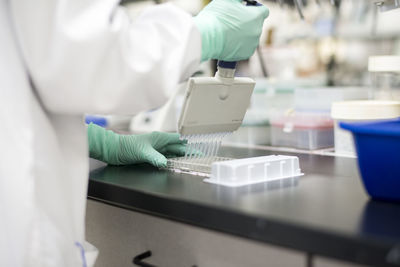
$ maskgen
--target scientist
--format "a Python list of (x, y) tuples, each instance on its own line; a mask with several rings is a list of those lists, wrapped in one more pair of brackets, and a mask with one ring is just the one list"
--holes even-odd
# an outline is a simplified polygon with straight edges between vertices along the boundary
[[(214, 0), (195, 18), (171, 5), (160, 5), (147, 9), (133, 24), (116, 0), (38, 0), (34, 1), (2, 0), (0, 4), (0, 101), (1, 131), (0, 146), (3, 153), (0, 170), (0, 266), (35, 266), (39, 267), (56, 266), (93, 266), (97, 250), (85, 241), (84, 222), (88, 175), (88, 145), (87, 130), (82, 118), (84, 113), (97, 113), (132, 114), (162, 105), (173, 92), (178, 82), (185, 80), (193, 73), (201, 60), (216, 59), (234, 61), (249, 58), (258, 44), (263, 22), (268, 15), (267, 7), (260, 6), (245, 6), (238, 0)], [(176, 152), (176, 138), (169, 135), (152, 134), (142, 138), (108, 138), (109, 133), (90, 126), (88, 130), (93, 153), (120, 164), (134, 162), (133, 158), (144, 159), (139, 154), (146, 150), (156, 150), (161, 153)], [(153, 164), (162, 165), (162, 158), (158, 158)], [(147, 145), (137, 147), (140, 142)]]

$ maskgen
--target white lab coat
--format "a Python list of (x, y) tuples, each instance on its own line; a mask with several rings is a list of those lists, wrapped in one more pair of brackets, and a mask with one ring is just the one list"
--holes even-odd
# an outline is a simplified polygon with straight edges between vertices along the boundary
[(109, 113), (132, 114), (144, 109), (154, 108), (164, 103), (179, 81), (188, 77), (195, 69), (200, 61), (201, 47), (201, 37), (190, 16), (184, 12), (170, 5), (160, 5), (146, 11), (132, 24), (116, 0), (0, 0), (0, 146), (2, 153), (0, 163), (0, 266), (14, 267), (27, 266), (43, 267), (52, 266), (92, 266), (97, 252), (84, 241), (84, 222), (88, 175), (88, 152), (86, 130), (83, 121), (83, 113)]

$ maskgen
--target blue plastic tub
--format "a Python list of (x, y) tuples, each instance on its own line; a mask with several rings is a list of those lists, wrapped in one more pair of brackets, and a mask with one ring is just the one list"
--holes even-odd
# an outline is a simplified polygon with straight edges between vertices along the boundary
[(367, 192), (373, 198), (394, 201), (400, 201), (400, 119), (363, 123), (340, 123), (341, 127), (352, 132), (354, 137), (355, 145), (358, 157), (358, 163), (363, 182)]

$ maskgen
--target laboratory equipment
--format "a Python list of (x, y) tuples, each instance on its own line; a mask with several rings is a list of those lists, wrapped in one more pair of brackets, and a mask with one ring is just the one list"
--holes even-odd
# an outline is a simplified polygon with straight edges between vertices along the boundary
[(220, 157), (215, 156), (213, 157), (207, 156), (209, 157), (200, 156), (202, 157), (190, 158), (182, 157), (172, 158), (168, 159), (166, 169), (168, 169), (177, 172), (189, 173), (194, 175), (203, 176), (209, 176), (211, 172), (211, 165), (215, 162), (219, 162), (233, 160), (232, 158)]
[(400, 201), (400, 176), (399, 159), (398, 155), (400, 150), (400, 118), (395, 120), (379, 121), (375, 122), (353, 123), (340, 123), (341, 127), (352, 132), (354, 139), (358, 157), (358, 164), (364, 186), (369, 195), (373, 198), (396, 201)]
[(339, 155), (355, 156), (355, 152), (353, 139), (350, 133), (340, 128), (340, 122), (363, 122), (378, 120), (395, 118), (400, 116), (400, 102), (396, 101), (381, 101), (372, 100), (368, 101), (350, 101), (336, 102), (332, 104), (332, 108), (331, 115), (334, 120), (335, 152)]
[[(178, 130), (181, 135), (181, 138), (187, 140), (187, 149), (184, 157), (169, 159), (168, 164), (168, 169), (179, 170), (189, 170), (197, 164), (210, 165), (213, 161), (224, 160), (217, 157), (223, 138), (240, 127), (249, 104), (255, 83), (251, 78), (240, 77), (234, 77), (236, 62), (228, 62), (218, 61), (218, 70), (215, 77), (195, 77), (190, 79), (188, 83), (183, 106), (178, 123)], [(197, 172), (197, 167), (192, 170)]]
[(248, 185), (258, 183), (297, 177), (303, 175), (300, 170), (298, 158), (294, 156), (272, 155), (270, 156), (266, 156), (242, 159), (231, 160), (215, 162), (212, 165), (211, 173), (210, 177), (204, 180), (206, 182), (226, 186), (234, 187)]
[(281, 114), (271, 118), (271, 144), (274, 146), (279, 146), (310, 150), (332, 147), (334, 146), (333, 121), (328, 114), (320, 113), (295, 113), (291, 114)]
[[(167, 164), (168, 168), (175, 170), (183, 169), (195, 171), (193, 163), (209, 165), (213, 162), (221, 160), (217, 155), (223, 138), (239, 128), (249, 105), (251, 96), (255, 85), (254, 80), (243, 77), (239, 78), (234, 76), (236, 67), (236, 62), (218, 61), (218, 70), (215, 77), (207, 77), (193, 78), (189, 79), (181, 114), (178, 123), (178, 130), (181, 135), (181, 138), (187, 140), (187, 149), (184, 157), (180, 159), (175, 158), (169, 160)], [(256, 1), (252, 0), (245, 0), (247, 6), (257, 6), (256, 10), (262, 14), (259, 18), (262, 23), (268, 15), (268, 10)], [(201, 33), (204, 25), (204, 27), (208, 27), (209, 21), (201, 26), (201, 24), (209, 20), (206, 15), (202, 16), (202, 11), (196, 18), (195, 22), (197, 23)], [(251, 47), (244, 48), (235, 50), (231, 57), (236, 58), (241, 58), (251, 51)], [(255, 36), (258, 44), (259, 36), (257, 27), (251, 26), (252, 30), (248, 32), (247, 42), (253, 40)], [(225, 4), (227, 4), (222, 1), (209, 4), (208, 9), (210, 10), (223, 8)], [(203, 45), (211, 42), (204, 42), (207, 35), (203, 36)], [(237, 29), (235, 23), (229, 25)], [(231, 2), (232, 6), (237, 5), (237, 3)], [(220, 58), (221, 55), (217, 55), (213, 58)], [(204, 13), (210, 12), (205, 8)], [(222, 51), (223, 54), (229, 51)], [(215, 38), (217, 41), (221, 38)]]
[(368, 64), (368, 69), (371, 74), (372, 85), (374, 92), (374, 99), (391, 100), (400, 100), (400, 56), (370, 56)]

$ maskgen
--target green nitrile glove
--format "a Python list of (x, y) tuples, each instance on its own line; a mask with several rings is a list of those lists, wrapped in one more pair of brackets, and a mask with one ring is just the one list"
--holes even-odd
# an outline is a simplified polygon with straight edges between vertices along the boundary
[(185, 154), (185, 142), (179, 139), (179, 134), (171, 133), (153, 132), (149, 134), (133, 135), (120, 135), (91, 123), (88, 127), (89, 155), (91, 157), (113, 165), (123, 165), (146, 162), (158, 167), (166, 167), (167, 163), (166, 155), (173, 156), (181, 156)]
[(196, 25), (201, 33), (202, 41), (202, 61), (210, 59), (216, 59), (226, 61), (237, 61), (250, 58), (258, 46), (264, 20), (268, 17), (269, 11), (267, 7), (263, 6), (245, 6), (241, 0), (214, 0), (204, 8), (194, 19)]

